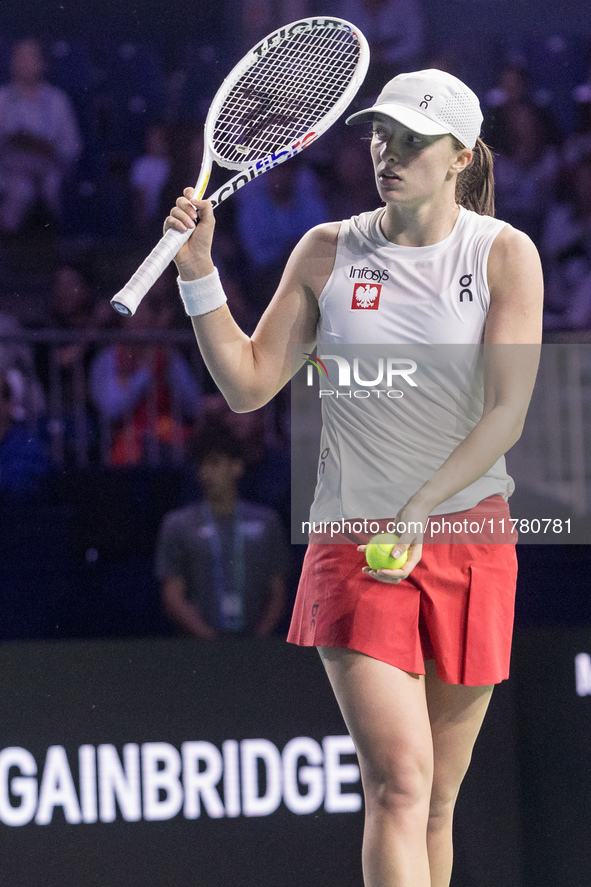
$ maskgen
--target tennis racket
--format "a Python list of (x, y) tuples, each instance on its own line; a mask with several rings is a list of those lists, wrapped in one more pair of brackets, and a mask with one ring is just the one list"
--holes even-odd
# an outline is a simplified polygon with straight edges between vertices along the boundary
[[(195, 191), (199, 200), (204, 195), (214, 162), (238, 173), (209, 197), (215, 207), (249, 182), (300, 152), (314, 141), (334, 123), (350, 103), (364, 79), (369, 63), (369, 49), (364, 36), (351, 24), (339, 18), (316, 17), (299, 20), (272, 33), (248, 53), (227, 76), (214, 98), (206, 119), (203, 160)], [(123, 289), (112, 298), (111, 303), (119, 313), (129, 316), (134, 314), (142, 299), (190, 236), (191, 230), (183, 233), (169, 229)]]

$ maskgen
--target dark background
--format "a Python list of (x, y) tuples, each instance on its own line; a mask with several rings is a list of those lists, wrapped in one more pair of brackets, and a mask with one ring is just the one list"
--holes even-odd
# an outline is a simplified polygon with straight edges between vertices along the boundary
[[(267, 738), (280, 750), (294, 736), (322, 737), (346, 732), (316, 651), (294, 648), (277, 639), (262, 641), (204, 642), (159, 640), (3, 644), (0, 648), (0, 696), (3, 700), (0, 745), (24, 747), (36, 757), (40, 777), (48, 746), (64, 745), (75, 781), (80, 744), (114, 743), (120, 756), (124, 743), (167, 742), (179, 749), (183, 741), (206, 740), (220, 748), (224, 739)], [(591, 730), (591, 698), (576, 695), (574, 657), (591, 649), (591, 630), (529, 630), (516, 633), (511, 680), (497, 687), (458, 802), (455, 825), (455, 887), (586, 887), (591, 880), (589, 734)], [(137, 887), (198, 884), (202, 887), (270, 887), (279, 883), (288, 887), (361, 887), (360, 854), (363, 812), (327, 814), (321, 806), (315, 814), (295, 815), (282, 805), (271, 816), (185, 820), (182, 814), (163, 822), (124, 822), (119, 813), (114, 823), (67, 824), (58, 805), (50, 824), (10, 827), (0, 823), (0, 845), (3, 851), (2, 883), (30, 887)], [(354, 783), (342, 791), (361, 789)]]
[[(320, 742), (325, 735), (341, 735), (346, 731), (315, 651), (294, 649), (277, 640), (202, 643), (174, 640), (4, 644), (0, 649), (0, 694), (4, 702), (0, 734), (2, 746), (19, 746), (33, 753), (41, 773), (48, 746), (64, 745), (76, 781), (77, 753), (80, 744), (113, 743), (120, 754), (125, 742), (167, 742), (178, 748), (186, 740), (206, 740), (220, 747), (224, 739), (267, 738), (280, 749), (294, 736), (309, 736)], [(590, 872), (587, 836), (591, 823), (587, 800), (589, 787), (584, 743), (576, 739), (590, 730), (591, 707), (574, 693), (573, 655), (591, 647), (590, 632), (521, 635), (516, 638), (514, 665), (519, 679), (498, 686), (458, 804), (456, 823), (456, 864), (453, 884), (486, 887), (521, 887), (587, 883)], [(185, 820), (181, 814), (166, 822), (124, 822), (68, 825), (57, 806), (50, 825), (0, 826), (0, 844), (3, 850), (3, 883), (29, 887), (78, 887), (82, 883), (105, 887), (198, 884), (204, 887), (255, 887), (280, 883), (289, 887), (359, 887), (362, 813), (327, 814), (322, 807), (313, 815), (295, 815), (282, 805), (272, 816)]]

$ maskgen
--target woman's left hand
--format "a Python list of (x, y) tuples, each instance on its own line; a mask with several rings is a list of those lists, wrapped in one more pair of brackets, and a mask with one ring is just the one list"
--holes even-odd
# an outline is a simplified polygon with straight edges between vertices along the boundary
[[(400, 534), (399, 539), (392, 552), (392, 557), (396, 558), (401, 556), (404, 551), (408, 551), (408, 559), (402, 568), (393, 570), (387, 569), (373, 570), (368, 566), (363, 567), (363, 572), (371, 576), (378, 581), (390, 584), (397, 584), (407, 578), (421, 558), (422, 552), (423, 538), (429, 516), (429, 510), (413, 505), (410, 500), (398, 513), (393, 523), (398, 527), (402, 525), (406, 528)], [(360, 545), (356, 550), (365, 552), (367, 545)]]

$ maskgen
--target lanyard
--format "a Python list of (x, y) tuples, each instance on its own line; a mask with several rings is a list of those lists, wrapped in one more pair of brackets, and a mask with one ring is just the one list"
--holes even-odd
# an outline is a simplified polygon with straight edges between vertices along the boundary
[(232, 554), (230, 560), (228, 551), (224, 551), (218, 525), (208, 502), (202, 502), (202, 508), (213, 565), (213, 583), (221, 629), (240, 631), (244, 629), (243, 597), (245, 582), (244, 521), (244, 507), (242, 502), (237, 502), (232, 521)]

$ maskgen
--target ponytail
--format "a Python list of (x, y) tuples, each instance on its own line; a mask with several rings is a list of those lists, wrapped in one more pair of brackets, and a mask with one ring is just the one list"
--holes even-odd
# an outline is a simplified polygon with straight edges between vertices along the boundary
[[(473, 151), (473, 159), (467, 168), (458, 175), (456, 186), (456, 202), (460, 205), (481, 215), (494, 216), (495, 209), (494, 198), (493, 155), (482, 139), (478, 138)], [(453, 136), (452, 141), (455, 149), (460, 150), (465, 147)]]

